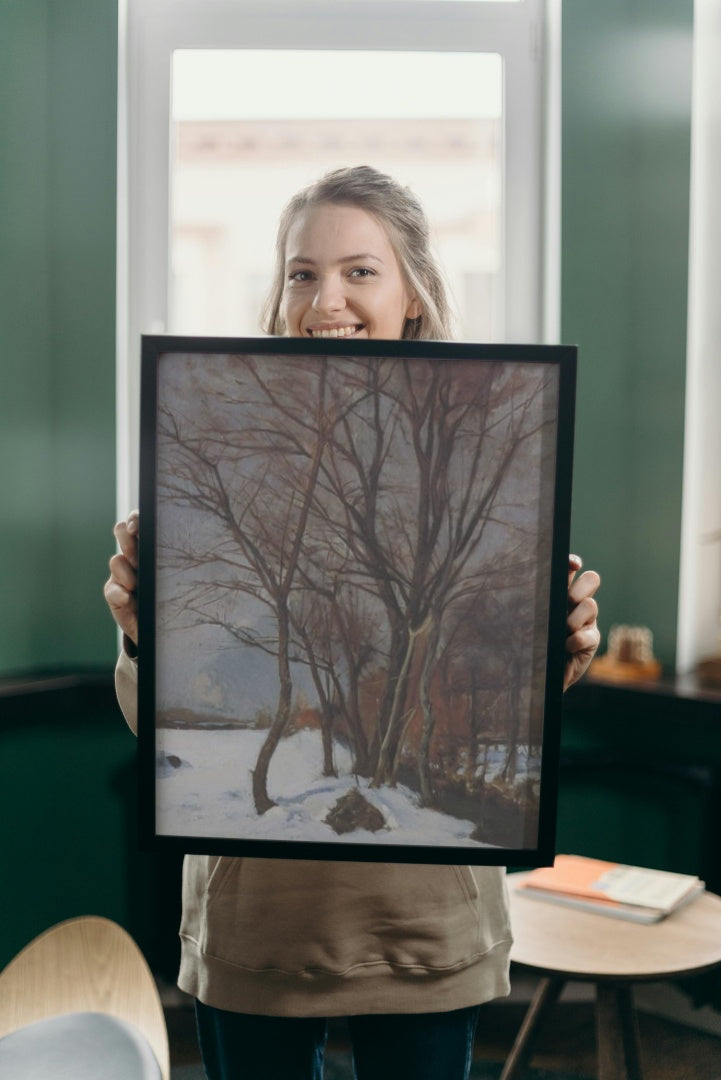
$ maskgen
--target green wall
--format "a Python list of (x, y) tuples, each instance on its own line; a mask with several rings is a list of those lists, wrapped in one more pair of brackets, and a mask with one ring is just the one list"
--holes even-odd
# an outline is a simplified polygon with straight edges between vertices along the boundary
[(0, 506), (0, 563), (3, 567), (0, 630), (0, 675), (63, 666), (82, 668), (112, 663), (116, 637), (102, 598), (102, 584), (113, 545), (111, 530), (114, 518), (115, 210), (117, 33), (117, 0), (0, 0), (0, 387)]
[[(0, 622), (0, 674), (59, 665), (82, 666), (111, 663), (116, 640), (101, 597), (114, 515), (114, 425), (116, 0), (0, 0), (0, 252), (0, 362), (2, 366), (0, 430), (2, 522), (0, 529), (3, 618)], [(572, 544), (603, 574), (602, 629), (616, 622), (645, 622), (654, 631), (658, 656), (669, 666), (674, 660), (681, 492), (688, 221), (692, 0), (567, 0), (563, 9), (562, 339), (581, 346)]]
[[(101, 596), (114, 520), (114, 448), (116, 0), (0, 0), (0, 531), (0, 675), (59, 666), (109, 668), (115, 655), (115, 633)], [(655, 632), (658, 654), (670, 665), (674, 650), (681, 485), (687, 254), (692, 0), (566, 0), (563, 36), (563, 340), (580, 345), (578, 424), (573, 521), (574, 547), (604, 575), (602, 622), (647, 622)], [(137, 854), (132, 823), (135, 794), (134, 741), (121, 722), (110, 689), (100, 702), (84, 694), (49, 709), (38, 696), (4, 714), (3, 820), (23, 822), (3, 841), (14, 883), (4, 897), (0, 962), (54, 919), (91, 910), (121, 920), (151, 949), (150, 913), (154, 905), (166, 914), (169, 939), (175, 940), (176, 914), (168, 915), (178, 867)]]
[(102, 596), (115, 512), (115, 215), (117, 32), (117, 0), (0, 0), (0, 508), (0, 677), (58, 669), (102, 669), (98, 684), (54, 692), (43, 684), (26, 693), (12, 693), (6, 679), (0, 689), (0, 820), (6, 884), (0, 904), (0, 967), (36, 934), (60, 919), (86, 913), (105, 915), (127, 926), (146, 945), (144, 906), (151, 904), (154, 862), (138, 855), (132, 823), (135, 803), (135, 741), (119, 717), (110, 676), (117, 638)]
[(568, 0), (563, 6), (562, 341), (580, 345), (572, 542), (587, 564), (602, 572), (601, 627), (605, 633), (613, 623), (645, 624), (654, 631), (656, 656), (672, 669), (675, 653), (682, 474), (688, 236), (692, 19), (693, 0)]
[[(0, 675), (49, 665), (110, 663), (115, 638), (99, 592), (112, 542), (114, 426), (115, 76), (117, 72), (117, 2), (113, 0), (0, 0), (0, 144), (3, 148), (0, 170), (0, 334), (2, 362), (0, 430), (2, 521), (0, 532), (3, 618), (0, 622)], [(574, 0), (563, 5), (562, 339), (581, 346), (572, 543), (603, 574), (602, 623), (643, 622), (653, 627), (659, 658), (674, 663), (682, 466), (686, 269), (688, 253), (692, 0)]]

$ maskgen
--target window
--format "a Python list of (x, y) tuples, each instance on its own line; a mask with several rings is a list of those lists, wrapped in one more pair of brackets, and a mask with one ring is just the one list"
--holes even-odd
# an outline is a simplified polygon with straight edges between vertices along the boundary
[[(432, 224), (436, 251), (447, 275), (457, 314), (457, 338), (494, 341), (503, 336), (502, 281), (502, 135), (503, 75), (501, 59), (497, 54), (291, 50), (182, 50), (173, 57), (172, 80), (173, 137), (171, 151), (169, 330), (177, 333), (257, 334), (263, 298), (271, 277), (276, 223), (288, 197), (329, 169), (368, 162), (408, 184), (420, 197)], [(260, 102), (253, 89), (263, 82), (269, 87)]]
[(301, 5), (283, 0), (126, 0), (120, 6), (118, 381), (118, 504), (122, 514), (136, 502), (139, 344), (141, 333), (255, 334), (268, 283), (275, 227), (281, 207), (297, 189), (333, 167), (365, 161), (410, 184), (423, 201), (431, 220), (436, 251), (447, 273), (458, 318), (458, 336), (466, 339), (532, 341), (556, 339), (555, 274), (547, 271), (557, 247), (553, 229), (544, 231), (544, 177), (552, 157), (544, 157), (549, 82), (545, 68), (554, 0), (363, 0), (307, 0)]

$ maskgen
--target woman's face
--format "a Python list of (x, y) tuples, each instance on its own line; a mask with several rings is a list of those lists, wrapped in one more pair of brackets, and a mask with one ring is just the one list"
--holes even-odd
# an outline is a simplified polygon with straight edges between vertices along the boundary
[(359, 207), (327, 203), (310, 208), (297, 218), (289, 230), (286, 245), (285, 280), (281, 309), (288, 336), (307, 336), (325, 338), (401, 338), (406, 318), (414, 318), (421, 314), (420, 304), (405, 282), (394, 249), (384, 228), (376, 218)]

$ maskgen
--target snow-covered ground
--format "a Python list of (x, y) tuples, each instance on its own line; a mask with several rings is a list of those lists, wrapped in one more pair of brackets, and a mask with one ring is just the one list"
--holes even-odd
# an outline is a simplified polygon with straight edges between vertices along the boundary
[[(278, 805), (259, 817), (254, 809), (251, 786), (251, 771), (267, 732), (251, 730), (225, 730), (159, 729), (157, 735), (158, 762), (156, 796), (158, 833), (162, 835), (295, 841), (483, 847), (487, 846), (469, 838), (475, 824), (420, 806), (417, 794), (403, 786), (369, 789), (367, 781), (352, 776), (350, 751), (336, 744), (334, 751), (339, 778), (322, 777), (322, 745), (320, 732), (305, 729), (281, 741), (271, 761), (268, 777), (268, 794)], [(338, 836), (323, 820), (341, 796), (354, 786), (359, 786), (366, 798), (384, 814), (388, 828), (374, 833), (361, 829)], [(168, 754), (180, 759), (181, 764), (175, 768), (167, 762)]]

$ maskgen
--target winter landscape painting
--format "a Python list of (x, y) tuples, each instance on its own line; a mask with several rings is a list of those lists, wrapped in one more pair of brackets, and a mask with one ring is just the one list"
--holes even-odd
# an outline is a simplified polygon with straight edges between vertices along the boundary
[(242, 340), (150, 338), (144, 340), (140, 579), (140, 727), (145, 836), (198, 852), (418, 861), (532, 864), (549, 855), (554, 820), (566, 590), (574, 351), (564, 348), (250, 339)]

